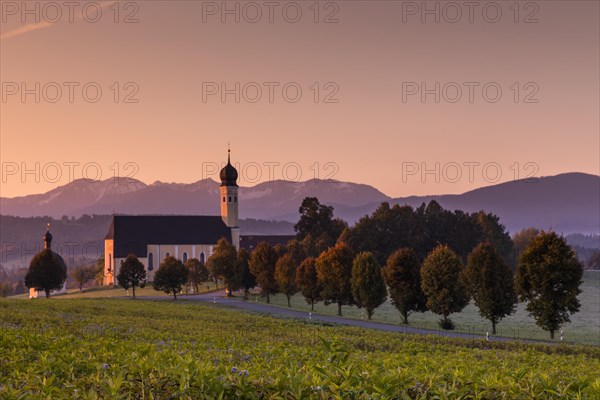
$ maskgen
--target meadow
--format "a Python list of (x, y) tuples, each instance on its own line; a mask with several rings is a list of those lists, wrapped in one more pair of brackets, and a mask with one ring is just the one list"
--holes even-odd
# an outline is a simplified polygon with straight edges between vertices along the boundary
[[(583, 277), (582, 292), (578, 297), (582, 305), (579, 312), (571, 316), (571, 323), (565, 324), (563, 328), (563, 341), (571, 343), (588, 344), (600, 346), (600, 271), (585, 271)], [(529, 316), (524, 303), (518, 303), (516, 312), (502, 320), (497, 327), (497, 336), (521, 339), (549, 341), (549, 333), (536, 326), (533, 318)], [(480, 316), (477, 308), (472, 302), (462, 312), (453, 314), (449, 317), (456, 323), (456, 331), (485, 336), (487, 331), (491, 333), (491, 323)], [(424, 313), (414, 313), (409, 316), (409, 322), (411, 326), (429, 330), (440, 330), (438, 323), (441, 317), (428, 311)], [(389, 301), (376, 309), (372, 321), (401, 325), (401, 317), (398, 311)], [(366, 319), (366, 314), (363, 310), (356, 307), (344, 306), (343, 311), (344, 317), (356, 319)], [(310, 312), (310, 307), (299, 293), (291, 299), (292, 308), (306, 312)], [(337, 315), (337, 305), (326, 306), (322, 303), (317, 303), (314, 312), (327, 315)], [(287, 308), (287, 299), (285, 295), (271, 295), (270, 300), (271, 304)], [(251, 297), (251, 301), (266, 301), (255, 293)], [(559, 340), (560, 332), (555, 339)]]
[(14, 299), (0, 299), (0, 399), (397, 399), (508, 399), (551, 398), (600, 399), (600, 348), (589, 346), (530, 344), (515, 342), (492, 342), (383, 332), (258, 315), (215, 305), (182, 300), (178, 302), (122, 299), (40, 299), (29, 301)]

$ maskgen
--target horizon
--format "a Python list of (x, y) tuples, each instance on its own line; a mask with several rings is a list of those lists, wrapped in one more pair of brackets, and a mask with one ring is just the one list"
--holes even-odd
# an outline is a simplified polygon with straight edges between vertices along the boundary
[[(528, 178), (522, 178), (518, 180), (513, 180), (476, 187), (460, 193), (431, 193), (422, 195), (412, 194), (397, 197), (391, 196), (378, 188), (365, 183), (345, 181), (334, 179), (322, 179), (314, 178), (302, 181), (294, 181), (278, 179), (260, 182), (254, 185), (239, 185), (240, 188), (250, 189), (260, 185), (268, 183), (281, 182), (296, 184), (300, 184), (318, 181), (319, 182), (345, 183), (363, 186), (368, 186), (376, 190), (386, 196), (391, 200), (415, 197), (430, 197), (450, 195), (461, 195), (476, 190), (518, 181), (526, 181), (529, 179), (539, 179), (550, 178), (565, 175), (588, 175), (600, 178), (600, 175), (576, 171), (572, 171), (553, 175)], [(220, 183), (211, 177), (208, 177), (203, 179), (191, 182), (176, 182), (154, 181), (150, 183), (134, 178), (116, 178), (118, 180), (123, 180), (130, 179), (143, 184), (147, 187), (160, 184), (167, 185), (178, 185), (187, 186), (210, 181), (216, 184)], [(44, 192), (21, 195), (10, 197), (6, 197), (2, 196), (3, 199), (13, 199), (30, 196), (47, 194), (49, 192), (69, 185), (76, 182), (83, 182), (91, 184), (105, 182), (115, 179), (115, 178), (108, 178), (104, 180), (91, 180), (84, 178), (79, 178), (61, 185), (56, 186)]]

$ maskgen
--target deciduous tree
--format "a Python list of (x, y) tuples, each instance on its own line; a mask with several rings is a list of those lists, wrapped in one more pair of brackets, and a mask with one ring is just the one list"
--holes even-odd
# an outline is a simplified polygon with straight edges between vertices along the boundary
[(79, 285), (79, 291), (82, 292), (83, 290), (83, 286), (88, 282), (96, 278), (98, 273), (96, 264), (89, 265), (82, 265), (75, 268), (72, 270), (71, 275)]
[(385, 302), (387, 296), (387, 292), (381, 269), (381, 267), (372, 253), (368, 252), (361, 252), (354, 258), (353, 262), (351, 284), (354, 300), (356, 305), (361, 308), (365, 308), (369, 320), (371, 319), (375, 309)]
[(177, 259), (172, 256), (167, 256), (160, 265), (154, 276), (153, 286), (156, 291), (163, 291), (168, 294), (172, 294), (175, 301), (177, 298), (177, 293), (181, 291), (184, 285), (188, 282), (189, 276), (189, 269), (181, 262), (183, 261)]
[(550, 332), (551, 339), (553, 339), (556, 331), (565, 323), (570, 322), (570, 316), (580, 310), (580, 303), (577, 297), (581, 292), (580, 286), (582, 282), (583, 268), (575, 253), (562, 237), (553, 232), (542, 232), (534, 238), (523, 252), (519, 260), (515, 277), (515, 287), (520, 301), (527, 301), (526, 309), (535, 320), (537, 325)]
[(297, 267), (290, 253), (287, 253), (277, 260), (275, 274), (275, 278), (279, 286), (279, 291), (286, 295), (288, 305), (291, 309), (291, 297), (299, 291), (296, 284), (296, 273)]
[(297, 270), (296, 277), (296, 283), (299, 290), (304, 297), (307, 303), (311, 305), (311, 311), (314, 311), (314, 304), (322, 300), (321, 295), (322, 288), (321, 287), (318, 280), (316, 265), (316, 259), (313, 257), (308, 257), (302, 262)]
[(226, 288), (226, 292), (228, 297), (232, 295), (232, 292), (239, 289), (240, 285), (239, 277), (237, 273), (236, 263), (237, 261), (237, 249), (225, 239), (223, 238), (217, 242), (217, 245), (213, 253), (207, 261), (207, 266), (213, 277), (216, 285), (219, 278), (223, 279)]
[(147, 273), (144, 266), (134, 254), (127, 255), (127, 257), (119, 268), (119, 272), (116, 278), (119, 285), (125, 289), (132, 288), (132, 294), (134, 300), (135, 298), (135, 288), (138, 287), (142, 288), (145, 287), (147, 277)]
[(249, 263), (251, 257), (250, 252), (246, 249), (243, 248), (239, 250), (237, 260), (238, 267), (238, 272), (240, 275), (241, 288), (244, 292), (244, 299), (248, 301), (249, 290), (253, 288), (257, 285), (257, 281), (255, 277), (250, 270)]
[(463, 273), (464, 280), (468, 287), (470, 294), (479, 310), (480, 315), (492, 322), (492, 333), (496, 335), (496, 325), (501, 320), (514, 312), (517, 299), (514, 289), (512, 270), (493, 244), (489, 242), (485, 242), (478, 245), (469, 255), (467, 265)]
[(266, 242), (261, 242), (256, 247), (252, 253), (249, 262), (250, 271), (256, 278), (257, 283), (260, 287), (261, 291), (261, 295), (267, 299), (267, 303), (270, 303), (270, 294), (274, 294), (278, 293), (279, 286), (275, 278), (275, 269), (278, 258), (276, 252), (273, 247)]
[(467, 287), (462, 278), (463, 265), (459, 256), (446, 245), (439, 245), (433, 249), (425, 259), (421, 271), (421, 287), (424, 293), (427, 297), (427, 308), (433, 312), (442, 316), (440, 324), (444, 329), (453, 329), (453, 322), (448, 318), (450, 314), (460, 312), (469, 303), (469, 297)]
[(67, 268), (65, 263), (61, 256), (53, 252), (49, 249), (46, 249), (36, 254), (32, 259), (28, 270), (24, 279), (25, 286), (28, 288), (33, 288), (38, 291), (44, 291), (46, 298), (50, 297), (50, 292), (54, 290), (61, 290), (67, 277)]
[(420, 268), (420, 264), (415, 251), (409, 247), (397, 250), (388, 257), (385, 267), (383, 269), (383, 274), (389, 289), (389, 294), (392, 304), (395, 306), (402, 316), (404, 324), (408, 324), (408, 316), (412, 311), (422, 312), (427, 311), (426, 303), (427, 299), (421, 288)]
[(185, 266), (188, 271), (188, 283), (194, 287), (195, 293), (199, 293), (199, 285), (209, 280), (209, 273), (208, 269), (205, 264), (196, 258), (191, 258), (186, 261)]
[(338, 315), (342, 316), (342, 305), (354, 305), (351, 282), (352, 274), (353, 251), (346, 243), (337, 243), (335, 246), (330, 248), (319, 256), (316, 262), (317, 274), (319, 282), (322, 288), (321, 296), (324, 300), (326, 305), (333, 303), (337, 303), (338, 307)]

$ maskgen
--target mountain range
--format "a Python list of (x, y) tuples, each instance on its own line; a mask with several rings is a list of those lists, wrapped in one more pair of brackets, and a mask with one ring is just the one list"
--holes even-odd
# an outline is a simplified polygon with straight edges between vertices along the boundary
[[(435, 200), (447, 209), (471, 212), (482, 210), (496, 214), (511, 233), (530, 226), (545, 229), (552, 229), (561, 233), (600, 233), (600, 176), (581, 173), (567, 173), (554, 176), (518, 180), (480, 188), (461, 194), (392, 198), (369, 185), (331, 180), (313, 180), (302, 182), (275, 180), (239, 189), (240, 218), (297, 222), (298, 210), (303, 198), (310, 196), (316, 197), (323, 203), (334, 206), (336, 215), (352, 224), (363, 216), (372, 212), (382, 202), (416, 207), (423, 203)], [(110, 179), (102, 181), (76, 180), (45, 193), (11, 198), (0, 198), (0, 214), (24, 217), (41, 216), (54, 217), (120, 213), (135, 214), (182, 214), (219, 215), (219, 183), (209, 179), (187, 184), (157, 182), (148, 184), (132, 179)]]

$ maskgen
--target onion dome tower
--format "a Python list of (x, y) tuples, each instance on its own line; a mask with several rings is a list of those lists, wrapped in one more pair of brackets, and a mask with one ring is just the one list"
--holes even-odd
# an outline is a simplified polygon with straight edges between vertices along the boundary
[(238, 187), (237, 183), (238, 173), (236, 169), (231, 165), (230, 158), (230, 149), (228, 149), (228, 160), (227, 164), (220, 172), (221, 186), (220, 184), (221, 204), (221, 216), (228, 228), (238, 228)]

